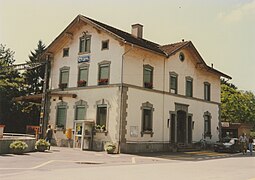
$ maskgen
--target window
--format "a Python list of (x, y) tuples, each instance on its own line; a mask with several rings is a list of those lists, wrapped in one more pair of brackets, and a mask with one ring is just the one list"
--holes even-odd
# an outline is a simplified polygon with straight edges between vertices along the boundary
[(82, 67), (79, 67), (78, 74), (79, 72), (78, 76), (78, 80), (77, 84), (79, 88), (80, 87), (87, 86), (88, 76), (88, 67), (86, 66)]
[(204, 113), (204, 137), (210, 137), (210, 139), (212, 135), (211, 134), (211, 115), (208, 111)]
[(205, 82), (204, 85), (204, 100), (209, 101), (210, 101), (211, 95), (211, 88), (209, 83)]
[(102, 127), (100, 128), (104, 127), (105, 130), (106, 126), (107, 112), (107, 106), (105, 105), (98, 105), (97, 108), (97, 113), (96, 124), (100, 126)]
[(150, 109), (143, 109), (143, 131), (152, 131), (152, 110)]
[(186, 96), (191, 97), (193, 96), (193, 79), (190, 77), (186, 77)]
[(69, 55), (69, 48), (64, 48), (63, 51), (63, 57), (68, 57)]
[(170, 92), (175, 94), (179, 93), (177, 91), (178, 79), (178, 75), (174, 73), (170, 73)]
[(79, 52), (82, 53), (88, 53), (90, 52), (91, 40), (91, 36), (85, 35), (81, 37), (80, 37)]
[(109, 75), (110, 71), (109, 73), (110, 68), (110, 64), (108, 63), (106, 64), (99, 64), (99, 74), (98, 81), (98, 85), (108, 85), (109, 83)]
[(76, 109), (75, 120), (84, 120), (85, 118), (85, 106), (77, 106)]
[(148, 102), (144, 103), (143, 103), (141, 108), (142, 112), (142, 123), (141, 134), (143, 137), (143, 134), (151, 134), (152, 137), (153, 133), (153, 112), (154, 110), (153, 105)]
[(85, 120), (86, 113), (86, 109), (88, 108), (87, 102), (82, 100), (78, 100), (80, 101), (75, 102), (75, 105), (73, 107), (75, 111), (75, 120)]
[(64, 129), (66, 125), (66, 111), (67, 107), (66, 103), (62, 102), (59, 104), (58, 103), (57, 110), (56, 125), (56, 127), (61, 128), (63, 128)]
[(105, 40), (107, 41), (102, 41), (102, 49), (101, 47), (102, 50), (109, 49), (109, 40)]
[(152, 89), (153, 87), (153, 67), (152, 67), (149, 65), (144, 65), (143, 74), (143, 83), (145, 88), (147, 88)]
[(61, 89), (66, 88), (68, 87), (69, 75), (69, 69), (68, 67), (64, 67), (60, 69), (60, 77), (59, 88)]

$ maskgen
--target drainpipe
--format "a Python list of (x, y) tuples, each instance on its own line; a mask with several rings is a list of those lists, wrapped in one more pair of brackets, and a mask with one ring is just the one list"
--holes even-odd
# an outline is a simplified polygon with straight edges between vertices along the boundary
[(163, 112), (161, 113), (163, 113), (162, 117), (163, 127), (162, 131), (163, 137), (162, 135), (163, 139), (163, 150), (164, 148), (165, 144), (164, 146), (165, 141), (164, 136), (164, 130), (165, 124), (164, 120), (165, 110), (165, 103), (164, 105), (165, 101), (165, 73), (166, 69), (165, 71), (166, 62), (166, 58), (164, 58), (164, 64), (163, 69), (164, 67), (163, 74), (163, 108), (162, 106)]
[[(120, 115), (119, 130), (118, 149), (118, 153), (120, 153), (121, 138), (122, 134), (122, 121), (123, 105), (123, 77), (124, 61), (124, 56), (133, 49), (133, 44), (131, 44), (131, 48), (126, 51), (122, 54), (121, 67), (121, 79), (120, 94), (121, 92), (120, 97)], [(126, 41), (123, 43), (126, 44)]]

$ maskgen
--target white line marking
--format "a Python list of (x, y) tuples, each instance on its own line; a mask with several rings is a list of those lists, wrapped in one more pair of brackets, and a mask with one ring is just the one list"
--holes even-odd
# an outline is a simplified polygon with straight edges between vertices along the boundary
[(133, 165), (134, 164), (136, 163), (135, 157), (132, 157), (131, 161)]

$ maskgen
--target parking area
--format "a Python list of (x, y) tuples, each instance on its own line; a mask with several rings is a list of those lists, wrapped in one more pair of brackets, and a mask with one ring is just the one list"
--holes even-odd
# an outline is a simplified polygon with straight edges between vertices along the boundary
[(99, 169), (104, 170), (125, 167), (132, 168), (136, 167), (163, 166), (167, 166), (171, 167), (180, 166), (184, 164), (189, 166), (193, 164), (195, 166), (202, 164), (206, 164), (211, 162), (214, 163), (213, 159), (219, 161), (239, 159), (247, 159), (242, 157), (251, 157), (248, 154), (244, 156), (239, 153), (232, 154), (224, 153), (219, 153), (208, 151), (187, 152), (167, 153), (160, 153), (126, 154), (108, 154), (105, 152), (83, 151), (78, 149), (57, 147), (52, 147), (50, 151), (46, 152), (36, 152), (26, 153), (22, 155), (14, 155), (12, 154), (0, 155), (0, 179), (12, 179), (15, 177), (21, 177), (25, 179), (31, 179), (30, 174), (34, 175), (43, 172), (48, 175), (54, 176), (54, 172), (59, 172), (63, 173), (67, 171), (70, 172), (83, 171), (92, 173), (92, 169)]

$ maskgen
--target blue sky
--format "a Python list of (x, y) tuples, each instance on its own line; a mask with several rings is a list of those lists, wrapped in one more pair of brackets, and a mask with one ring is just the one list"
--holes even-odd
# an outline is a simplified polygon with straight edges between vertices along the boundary
[(38, 0), (0, 0), (0, 42), (15, 51), (15, 55), (16, 63), (21, 63), (26, 61), (31, 50), (35, 48), (40, 39), (48, 46), (78, 14), (84, 15), (118, 28), (128, 32), (131, 30), (131, 24), (140, 23), (144, 25), (144, 38), (162, 44), (167, 44), (182, 41), (180, 39), (191, 40), (207, 64), (213, 63), (215, 68), (229, 75), (234, 79), (230, 81), (239, 87), (239, 89), (255, 91), (255, 84), (253, 80), (255, 76), (255, 54), (252, 52), (255, 51), (255, 0), (167, 0), (106, 0), (95, 0), (91, 1), (87, 0), (46, 0), (42, 1)]

